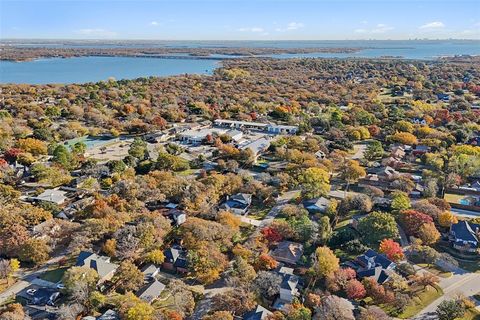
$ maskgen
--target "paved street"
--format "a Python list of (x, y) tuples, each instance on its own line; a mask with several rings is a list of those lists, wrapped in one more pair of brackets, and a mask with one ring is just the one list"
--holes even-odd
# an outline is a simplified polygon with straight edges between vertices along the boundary
[(16, 296), (19, 292), (23, 290), (32, 284), (50, 285), (50, 283), (37, 278), (64, 257), (64, 255), (60, 255), (51, 259), (44, 264), (42, 268), (38, 269), (20, 270), (17, 274), (18, 279), (16, 283), (3, 292), (0, 293), (0, 304), (4, 302), (13, 296)]
[[(480, 274), (476, 273), (470, 273), (458, 268), (450, 278), (441, 278), (439, 285), (443, 290), (444, 294), (420, 312), (414, 319), (417, 320), (430, 320), (437, 319), (435, 312), (436, 308), (442, 301), (454, 298), (456, 294), (460, 293), (468, 297), (470, 297), (480, 291)], [(478, 310), (480, 311), (480, 302), (476, 301)]]

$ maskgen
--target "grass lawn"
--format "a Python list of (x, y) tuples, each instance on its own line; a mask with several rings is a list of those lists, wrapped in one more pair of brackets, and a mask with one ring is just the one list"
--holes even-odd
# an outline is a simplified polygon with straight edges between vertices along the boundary
[(248, 214), (247, 215), (248, 218), (259, 220), (263, 220), (271, 210), (271, 207), (267, 206), (268, 207), (262, 206), (263, 207), (257, 206), (252, 206), (249, 210)]
[(345, 262), (353, 260), (359, 255), (355, 254), (351, 254), (341, 249), (335, 249), (334, 251), (335, 255), (339, 258), (341, 262)]
[(197, 171), (197, 169), (190, 169), (186, 170), (177, 172), (178, 175), (183, 176), (187, 176), (194, 175)]
[(458, 320), (480, 320), (480, 312), (474, 309), (469, 309), (471, 310), (468, 310), (464, 316)]
[(453, 275), (452, 272), (446, 272), (434, 266), (433, 266), (423, 263), (416, 264), (425, 269), (431, 273), (439, 277), (444, 278), (448, 278), (452, 276)]
[(10, 279), (8, 283), (2, 279), (1, 281), (0, 279), (0, 293), (4, 291), (11, 286), (16, 283), (16, 279)]
[(459, 264), (458, 266), (463, 269), (473, 273), (480, 273), (480, 259), (474, 257), (473, 256), (471, 262), (470, 260), (466, 260), (460, 256), (459, 255), (458, 251), (448, 246), (438, 243), (434, 248), (440, 252), (446, 252), (452, 255), (458, 263)]
[(63, 276), (63, 275), (68, 268), (69, 267), (59, 267), (61, 268), (54, 269), (47, 271), (39, 277), (41, 278), (41, 279), (55, 283), (60, 282)]
[(444, 195), (444, 199), (448, 202), (456, 203), (460, 203), (460, 200), (466, 197), (464, 196), (466, 195), (453, 194), (447, 193)]
[(429, 287), (425, 290), (420, 292), (412, 299), (412, 303), (406, 308), (404, 312), (396, 317), (403, 319), (407, 319), (411, 318), (443, 294), (443, 292), (441, 288), (437, 286), (436, 288)]
[(158, 299), (153, 302), (152, 306), (156, 309), (163, 309), (168, 307), (174, 304), (174, 297), (170, 292), (165, 290), (166, 291), (163, 291)]
[(255, 227), (249, 224), (244, 224), (242, 223), (240, 230), (232, 239), (235, 244), (238, 243), (242, 243), (246, 241), (255, 230)]
[(338, 225), (335, 226), (335, 230), (337, 230), (350, 225), (351, 221), (351, 219), (346, 219), (348, 220), (344, 220), (336, 224)]

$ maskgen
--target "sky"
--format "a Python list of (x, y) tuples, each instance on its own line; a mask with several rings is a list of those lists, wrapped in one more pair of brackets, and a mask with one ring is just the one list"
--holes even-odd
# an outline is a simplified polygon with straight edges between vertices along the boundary
[(133, 1), (129, 0), (85, 0), (81, 1), (67, 0), (46, 1), (42, 0), (0, 0), (0, 39), (18, 38), (59, 39), (142, 39), (165, 40), (352, 40), (375, 39), (444, 39), (448, 38), (465, 39), (480, 39), (480, 0), (284, 0), (170, 0)]

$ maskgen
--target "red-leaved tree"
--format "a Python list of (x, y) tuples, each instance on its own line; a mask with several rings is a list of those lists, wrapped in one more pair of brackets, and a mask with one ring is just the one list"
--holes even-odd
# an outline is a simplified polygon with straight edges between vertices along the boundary
[(404, 254), (402, 249), (399, 243), (396, 242), (391, 239), (384, 239), (380, 242), (379, 251), (387, 256), (387, 258), (391, 260), (396, 262), (401, 260), (404, 258)]
[(403, 210), (400, 215), (400, 220), (407, 234), (418, 237), (420, 231), (420, 227), (424, 224), (432, 223), (433, 221), (432, 217), (415, 210)]

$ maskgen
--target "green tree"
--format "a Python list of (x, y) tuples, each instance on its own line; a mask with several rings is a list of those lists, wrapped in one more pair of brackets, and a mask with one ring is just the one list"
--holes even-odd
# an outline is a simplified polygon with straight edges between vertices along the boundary
[(128, 150), (129, 155), (130, 155), (140, 160), (144, 160), (148, 154), (146, 142), (139, 138), (135, 138), (130, 147), (129, 152)]
[(399, 211), (408, 209), (411, 207), (411, 203), (410, 199), (406, 193), (400, 191), (396, 191), (392, 193), (392, 199), (391, 208), (394, 210)]
[(333, 234), (333, 231), (331, 226), (329, 217), (325, 216), (323, 216), (319, 219), (318, 226), (318, 240), (321, 245), (324, 245), (329, 241)]
[(466, 311), (464, 305), (460, 302), (462, 301), (454, 300), (444, 300), (439, 304), (437, 308), (436, 313), (439, 319), (440, 320), (453, 320), (457, 318), (463, 317)]
[(396, 222), (393, 216), (387, 213), (376, 211), (378, 212), (372, 212), (362, 219), (360, 221), (358, 225), (358, 230), (362, 236), (363, 240), (368, 244), (375, 247), (379, 245), (380, 241), (387, 238), (394, 239), (399, 239), (399, 233)]
[(305, 170), (299, 177), (299, 182), (302, 189), (302, 193), (304, 197), (309, 199), (317, 197), (324, 195), (328, 193), (330, 189), (329, 176), (328, 172), (323, 169), (316, 167), (312, 167)]
[(368, 145), (364, 155), (367, 160), (372, 161), (382, 157), (384, 153), (384, 150), (380, 141), (376, 140), (374, 140)]

